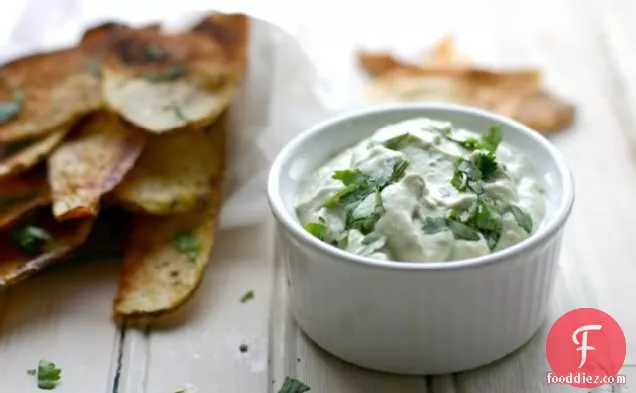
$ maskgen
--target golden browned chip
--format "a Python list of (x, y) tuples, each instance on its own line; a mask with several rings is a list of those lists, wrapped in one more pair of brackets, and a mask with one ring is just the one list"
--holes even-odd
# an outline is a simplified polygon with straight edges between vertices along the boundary
[(0, 287), (14, 284), (42, 270), (49, 265), (59, 260), (78, 247), (88, 238), (92, 224), (92, 219), (58, 222), (51, 216), (49, 207), (42, 209), (29, 220), (21, 223), (13, 228), (0, 231)]
[[(93, 28), (83, 37), (82, 48), (100, 61), (103, 79), (102, 88), (106, 104), (133, 124), (153, 132), (159, 133), (191, 125), (201, 126), (213, 122), (229, 104), (242, 77), (245, 59), (242, 55), (248, 36), (234, 30), (239, 27), (229, 23), (217, 23), (216, 35), (190, 31), (174, 34), (167, 34), (154, 27), (135, 29), (118, 24), (110, 23)], [(242, 41), (234, 42), (226, 38), (237, 37)]]
[(27, 213), (39, 206), (50, 204), (50, 194), (48, 185), (46, 175), (40, 171), (32, 171), (23, 174), (7, 177), (0, 179), (0, 228), (4, 228), (11, 225)]
[(133, 166), (143, 148), (146, 136), (144, 132), (127, 124), (114, 114), (104, 112), (93, 115), (81, 125), (77, 135), (64, 141), (48, 159), (48, 176), (52, 194), (54, 216), (59, 220), (96, 215), (101, 196), (113, 189)]
[[(54, 131), (41, 139), (34, 141), (29, 140), (14, 142), (8, 145), (0, 146), (0, 178), (5, 176), (22, 172), (36, 165), (40, 162), (61, 142), (68, 132), (68, 128), (64, 127)], [(1, 149), (4, 148), (4, 153)]]
[[(221, 204), (222, 184), (222, 176), (218, 176), (210, 186), (210, 198), (204, 209), (185, 213), (166, 216), (139, 215), (134, 218), (133, 228), (124, 255), (124, 264), (115, 305), (116, 315), (120, 317), (146, 317), (162, 315), (179, 307), (193, 294), (200, 282), (210, 258), (216, 232), (218, 216)], [(224, 157), (224, 144), (217, 144), (215, 153), (220, 157)]]
[(202, 19), (193, 29), (194, 32), (201, 33), (207, 36), (220, 45), (225, 53), (226, 59), (232, 68), (238, 70), (240, 74), (244, 72), (247, 62), (247, 55), (249, 39), (249, 18), (243, 14), (233, 14), (213, 13)]
[(219, 176), (224, 158), (218, 154), (218, 146), (223, 144), (221, 129), (223, 122), (223, 117), (206, 129), (189, 129), (182, 132), (150, 136), (142, 153), (134, 167), (114, 190), (112, 196), (115, 201), (133, 211), (155, 214), (170, 214), (189, 211), (205, 205), (210, 197), (210, 185), (215, 178)]
[(535, 69), (525, 69), (505, 71), (494, 71), (476, 67), (471, 65), (457, 54), (452, 39), (446, 37), (420, 66), (401, 62), (388, 53), (371, 53), (359, 52), (358, 57), (361, 67), (375, 79), (369, 90), (370, 98), (375, 101), (440, 101), (461, 104), (489, 110), (512, 118), (528, 126), (544, 133), (551, 132), (568, 127), (573, 122), (575, 110), (573, 106), (562, 99), (542, 89), (541, 73)]
[(66, 126), (83, 115), (99, 108), (102, 102), (99, 76), (90, 68), (90, 59), (78, 48), (37, 54), (13, 61), (0, 67), (0, 142), (9, 142), (27, 139), (46, 134), (55, 129)]

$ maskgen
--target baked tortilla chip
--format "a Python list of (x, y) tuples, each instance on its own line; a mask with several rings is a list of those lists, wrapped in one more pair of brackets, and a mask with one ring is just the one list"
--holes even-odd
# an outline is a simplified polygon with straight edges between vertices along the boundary
[(67, 126), (80, 117), (99, 108), (102, 102), (99, 76), (94, 73), (88, 65), (88, 59), (84, 52), (77, 48), (37, 54), (13, 61), (0, 67), (0, 143), (24, 140), (47, 134), (57, 128)]
[[(10, 175), (22, 172), (40, 163), (53, 149), (59, 145), (68, 132), (68, 128), (64, 127), (54, 131), (43, 138), (35, 141), (28, 140), (24, 141), (14, 142), (8, 145), (0, 146), (0, 178)], [(6, 151), (16, 149), (18, 151)]]
[(11, 225), (26, 214), (37, 207), (50, 204), (50, 194), (46, 176), (45, 174), (39, 171), (34, 171), (14, 176), (6, 177), (0, 180), (0, 229)]
[[(133, 218), (133, 228), (128, 240), (127, 247), (124, 253), (124, 264), (114, 308), (117, 317), (144, 317), (159, 316), (176, 309), (190, 298), (200, 283), (211, 255), (216, 233), (218, 217), (221, 205), (223, 177), (219, 175), (209, 187), (210, 197), (204, 209), (185, 213), (166, 216), (139, 215)], [(225, 144), (218, 144), (216, 154), (220, 157), (224, 157)]]
[(181, 132), (150, 136), (143, 151), (134, 167), (114, 190), (112, 196), (116, 202), (135, 212), (154, 214), (171, 214), (189, 211), (201, 207), (207, 203), (210, 197), (210, 185), (221, 173), (224, 158), (218, 154), (218, 146), (223, 144), (223, 117), (216, 122), (206, 129), (190, 128)]
[(544, 133), (556, 131), (568, 127), (574, 120), (574, 106), (542, 89), (542, 75), (537, 69), (525, 69), (506, 71), (495, 71), (479, 68), (471, 65), (457, 54), (452, 40), (446, 37), (420, 66), (401, 62), (388, 53), (374, 53), (358, 52), (358, 59), (361, 66), (375, 81), (368, 91), (371, 99), (378, 102), (431, 101), (443, 101), (486, 109), (512, 118), (528, 126)]
[(90, 232), (92, 224), (92, 219), (63, 222), (58, 222), (51, 216), (49, 208), (43, 208), (29, 220), (25, 220), (13, 228), (0, 231), (0, 287), (11, 285), (19, 282), (42, 270), (51, 264), (59, 260), (81, 245), (87, 238)]
[(102, 195), (112, 190), (132, 167), (143, 149), (146, 135), (143, 131), (129, 125), (114, 114), (104, 112), (95, 114), (80, 125), (77, 135), (64, 141), (48, 159), (48, 176), (52, 194), (54, 216), (59, 220), (97, 215), (99, 202)]
[[(218, 24), (219, 30), (217, 36), (190, 31), (174, 34), (167, 34), (153, 27), (136, 29), (112, 23), (94, 28), (85, 35), (82, 47), (101, 61), (103, 80), (102, 90), (107, 105), (135, 125), (153, 132), (160, 133), (191, 125), (202, 126), (212, 123), (230, 103), (241, 79), (245, 58), (241, 56), (240, 61), (233, 59), (241, 55), (245, 42), (236, 42), (236, 49), (229, 48), (227, 41), (220, 41), (215, 38), (224, 34), (234, 34), (233, 25)], [(246, 41), (247, 35), (238, 37)]]

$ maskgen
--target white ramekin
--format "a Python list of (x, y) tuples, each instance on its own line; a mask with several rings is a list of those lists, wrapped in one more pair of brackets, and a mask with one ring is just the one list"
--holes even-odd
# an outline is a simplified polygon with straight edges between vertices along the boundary
[[(431, 374), (455, 372), (477, 367), (496, 360), (517, 349), (529, 340), (543, 323), (553, 288), (563, 229), (572, 208), (574, 193), (572, 177), (563, 158), (553, 145), (536, 132), (516, 122), (485, 111), (447, 104), (409, 104), (375, 108), (337, 117), (303, 132), (282, 149), (272, 166), (268, 182), (268, 196), (271, 209), (277, 221), (276, 254), (284, 259), (290, 290), (290, 306), (297, 323), (312, 340), (325, 350), (344, 360), (365, 368), (403, 374)], [(538, 177), (544, 187), (548, 206), (543, 224), (530, 238), (512, 247), (486, 256), (453, 262), (418, 263), (380, 261), (348, 253), (320, 241), (305, 231), (297, 218), (295, 206), (299, 183), (329, 158), (372, 134), (379, 127), (415, 117), (426, 117), (450, 121), (456, 126), (476, 130), (486, 130), (495, 123), (501, 124), (504, 140), (516, 147), (531, 159)]]

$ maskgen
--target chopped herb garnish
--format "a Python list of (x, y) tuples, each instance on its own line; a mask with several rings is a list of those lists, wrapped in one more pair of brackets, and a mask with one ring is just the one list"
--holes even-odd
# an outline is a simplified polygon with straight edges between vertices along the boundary
[(441, 216), (433, 217), (429, 216), (425, 218), (425, 223), (423, 229), (426, 234), (433, 234), (444, 231), (449, 229), (446, 218)]
[(0, 102), (0, 124), (6, 123), (16, 118), (19, 114), (21, 112), (24, 98), (24, 94), (21, 88), (14, 88), (13, 93), (12, 100), (10, 101)]
[(332, 179), (339, 180), (346, 186), (364, 181), (368, 181), (370, 180), (369, 176), (365, 175), (360, 171), (356, 169), (347, 169), (345, 170), (336, 170), (332, 176)]
[(33, 376), (35, 376), (37, 374), (37, 370), (35, 369), (29, 369), (28, 371), (27, 369), (27, 374)]
[(480, 239), (479, 232), (471, 227), (459, 221), (453, 220), (448, 220), (448, 227), (451, 231), (456, 239), (475, 241)]
[(186, 389), (180, 389), (174, 392), (175, 393), (186, 393)]
[(413, 137), (410, 133), (406, 133), (391, 138), (387, 140), (382, 143), (385, 147), (389, 149), (396, 150), (403, 144), (406, 142), (413, 140), (416, 137)]
[(38, 366), (37, 374), (38, 384), (38, 388), (46, 390), (51, 390), (56, 388), (61, 378), (61, 369), (57, 368), (54, 363), (46, 360), (40, 360)]
[(145, 50), (149, 58), (153, 60), (158, 60), (162, 59), (165, 55), (164, 51), (156, 44), (152, 43), (147, 45), (146, 44)]
[(85, 70), (95, 77), (100, 78), (102, 73), (102, 69), (100, 61), (95, 58), (91, 57), (90, 57), (85, 60), (84, 65)]
[(489, 133), (481, 138), (483, 146), (485, 149), (492, 153), (495, 153), (502, 139), (501, 132), (501, 125), (495, 125), (489, 128)]
[(282, 386), (277, 393), (304, 393), (311, 390), (309, 386), (298, 380), (287, 376)]
[(12, 237), (19, 247), (25, 252), (30, 255), (38, 255), (47, 244), (52, 241), (52, 236), (45, 230), (39, 227), (31, 225), (27, 225), (16, 229), (12, 232)]
[(175, 115), (180, 121), (186, 122), (188, 121), (184, 114), (182, 110), (179, 106), (176, 105), (173, 107)]
[(451, 129), (442, 129), (440, 131), (445, 138), (456, 143), (469, 150), (485, 150), (492, 153), (495, 153), (502, 139), (501, 134), (501, 128), (498, 124), (494, 126), (490, 127), (488, 134), (484, 135), (479, 139), (473, 138), (469, 138), (462, 140), (454, 138), (450, 135)]
[(244, 303), (250, 300), (254, 299), (255, 295), (253, 290), (249, 290), (241, 297), (240, 301), (243, 303)]
[(4, 156), (10, 156), (15, 154), (33, 144), (33, 140), (29, 139), (26, 140), (18, 141), (10, 143), (4, 146), (3, 152), (2, 152)]
[(533, 225), (532, 218), (531, 216), (518, 207), (514, 205), (510, 205), (510, 210), (514, 216), (519, 226), (524, 229), (527, 233), (531, 233)]
[(473, 158), (476, 168), (478, 168), (483, 178), (483, 180), (487, 181), (492, 179), (498, 168), (498, 165), (496, 161), (496, 155), (492, 152), (478, 152)]
[(241, 344), (239, 347), (239, 351), (242, 353), (246, 353), (248, 350), (248, 346), (245, 344)]
[(23, 202), (28, 201), (34, 198), (38, 195), (38, 192), (32, 192), (26, 194), (20, 195), (0, 196), (0, 207), (9, 208), (19, 203)]
[(459, 191), (466, 191), (468, 188), (476, 193), (482, 193), (483, 191), (480, 183), (482, 176), (480, 171), (473, 162), (461, 158), (458, 162), (450, 183)]
[(200, 243), (198, 239), (192, 232), (188, 231), (183, 231), (175, 234), (173, 241), (173, 244), (176, 250), (183, 254), (187, 254), (192, 262), (196, 261), (196, 259), (200, 251), (201, 247)]
[(406, 169), (410, 163), (408, 160), (399, 160), (394, 163), (393, 167), (393, 171), (391, 175), (388, 180), (388, 184), (394, 183), (400, 180), (404, 175)]
[(176, 79), (182, 76), (188, 72), (188, 68), (185, 66), (180, 64), (176, 64), (169, 67), (161, 71), (153, 73), (147, 73), (143, 75), (144, 78), (152, 82), (160, 82), (171, 81)]
[(350, 229), (358, 229), (362, 234), (367, 234), (373, 231), (376, 223), (384, 213), (384, 209), (380, 192), (380, 187), (376, 185), (376, 189), (374, 195), (374, 206), (372, 212), (366, 216), (358, 217), (355, 216), (355, 210), (349, 210), (347, 217), (346, 227)]
[(320, 222), (311, 222), (306, 224), (305, 223), (304, 229), (308, 232), (320, 240), (324, 241), (326, 237), (328, 232), (327, 227), (324, 223)]

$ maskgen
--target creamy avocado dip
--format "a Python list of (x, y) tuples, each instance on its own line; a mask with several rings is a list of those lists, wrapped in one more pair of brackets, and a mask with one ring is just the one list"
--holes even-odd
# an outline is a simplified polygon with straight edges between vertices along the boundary
[(537, 230), (544, 218), (545, 204), (543, 192), (524, 156), (504, 141), (498, 124), (480, 133), (453, 127), (451, 123), (419, 118), (380, 128), (369, 138), (337, 155), (316, 171), (301, 187), (296, 207), (299, 219), (307, 231), (322, 240), (348, 252), (383, 260), (422, 262), (459, 260), (483, 255), (507, 248), (525, 239)]

